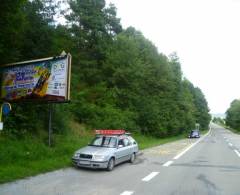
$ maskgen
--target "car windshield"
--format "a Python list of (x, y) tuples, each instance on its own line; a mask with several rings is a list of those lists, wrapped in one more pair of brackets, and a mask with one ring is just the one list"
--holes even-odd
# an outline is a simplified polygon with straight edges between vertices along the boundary
[(102, 136), (98, 137), (95, 137), (91, 143), (92, 144), (88, 144), (91, 146), (102, 147), (108, 147), (112, 148), (116, 147), (117, 140), (116, 137)]

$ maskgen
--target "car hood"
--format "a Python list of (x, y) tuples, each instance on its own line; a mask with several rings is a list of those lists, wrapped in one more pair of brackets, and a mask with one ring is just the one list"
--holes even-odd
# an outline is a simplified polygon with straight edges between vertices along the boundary
[(81, 153), (88, 154), (97, 155), (95, 154), (100, 155), (109, 154), (109, 152), (111, 152), (115, 150), (115, 148), (100, 147), (92, 146), (89, 146), (82, 148), (76, 151), (77, 153)]

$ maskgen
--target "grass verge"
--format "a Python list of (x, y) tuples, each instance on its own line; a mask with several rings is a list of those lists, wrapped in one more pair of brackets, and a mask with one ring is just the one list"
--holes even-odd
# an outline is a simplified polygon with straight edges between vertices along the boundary
[[(175, 141), (182, 139), (184, 139), (188, 137), (188, 135), (189, 134), (185, 133), (180, 135), (164, 138), (159, 138), (148, 136), (144, 136), (140, 134), (133, 134), (134, 139), (135, 138), (139, 145), (139, 148), (140, 150), (156, 146), (167, 143)], [(208, 130), (203, 130), (205, 131), (201, 131), (201, 135), (207, 134)]]
[(225, 125), (226, 124), (219, 123), (215, 123), (218, 125), (226, 129), (227, 129), (236, 134), (240, 134), (240, 131), (237, 130)]
[(71, 158), (75, 150), (82, 146), (86, 145), (92, 136), (88, 135), (83, 137), (71, 136), (54, 136), (54, 146), (49, 148), (44, 142), (36, 138), (32, 138), (28, 137), (20, 140), (9, 139), (8, 137), (2, 138), (0, 142), (0, 183), (8, 182), (13, 180), (35, 175), (57, 169), (69, 166), (71, 165)]
[(187, 136), (183, 134), (181, 135), (174, 136), (166, 138), (157, 138), (149, 136), (145, 136), (138, 134), (136, 134), (132, 136), (136, 139), (137, 143), (138, 141), (139, 148), (140, 150), (156, 146), (167, 143), (175, 141), (186, 138)]
[[(54, 135), (54, 143), (53, 147), (48, 147), (42, 140), (37, 137), (27, 136), (23, 139), (16, 139), (1, 135), (0, 136), (0, 183), (4, 183), (31, 176), (62, 168), (71, 166), (71, 158), (74, 152), (81, 147), (86, 146), (93, 137), (92, 132), (84, 130), (82, 130), (82, 127), (75, 126), (75, 131), (67, 135)], [(133, 137), (137, 140), (140, 149), (143, 149), (182, 139), (188, 136), (185, 134), (161, 139), (148, 136), (144, 136), (139, 134), (133, 134)]]
[(224, 125), (221, 126), (224, 127), (224, 128), (229, 130), (234, 133), (240, 135), (240, 131), (239, 131), (228, 126), (224, 126), (226, 125), (222, 126)]

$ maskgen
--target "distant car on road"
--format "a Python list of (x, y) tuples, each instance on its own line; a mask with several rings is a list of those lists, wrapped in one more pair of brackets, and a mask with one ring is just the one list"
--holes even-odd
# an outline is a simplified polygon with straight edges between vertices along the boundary
[(189, 133), (189, 138), (200, 138), (200, 134), (199, 130), (191, 130), (190, 135)]
[(114, 166), (118, 164), (123, 162), (128, 161), (132, 163), (135, 161), (138, 150), (138, 145), (136, 141), (127, 133), (123, 130), (96, 130), (96, 136), (90, 144), (86, 147), (80, 149), (76, 151), (72, 158), (73, 164), (78, 167), (97, 168), (104, 168), (109, 171), (113, 170)]

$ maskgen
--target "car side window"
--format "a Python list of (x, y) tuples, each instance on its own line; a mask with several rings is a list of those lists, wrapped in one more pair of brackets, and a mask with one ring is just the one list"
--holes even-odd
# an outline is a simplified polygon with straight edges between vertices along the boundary
[(118, 146), (122, 145), (123, 147), (124, 145), (123, 139), (119, 139), (118, 144)]
[(119, 138), (118, 145), (122, 145), (124, 147), (131, 145), (132, 145), (131, 141), (127, 138), (121, 138), (120, 140)]
[(135, 145), (137, 144), (135, 140), (130, 136), (128, 138), (131, 144), (132, 146), (132, 144)]
[(123, 141), (124, 142), (124, 146), (128, 146), (132, 144), (131, 143), (126, 137)]

